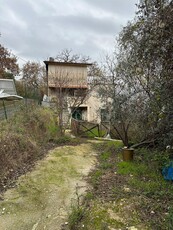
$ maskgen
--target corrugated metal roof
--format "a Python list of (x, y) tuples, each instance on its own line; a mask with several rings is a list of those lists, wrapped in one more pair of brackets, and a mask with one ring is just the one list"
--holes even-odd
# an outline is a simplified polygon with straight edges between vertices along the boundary
[(14, 82), (14, 80), (10, 79), (0, 79), (0, 90), (3, 90), (3, 93), (6, 93), (12, 95), (17, 95), (16, 88)]
[(14, 80), (10, 79), (0, 79), (0, 99), (13, 100), (20, 99), (24, 98), (22, 97), (17, 95), (15, 84), (14, 85)]
[(8, 100), (12, 100), (23, 99), (23, 97), (16, 95), (12, 95), (5, 93), (4, 93), (0, 91), (0, 100), (3, 99)]

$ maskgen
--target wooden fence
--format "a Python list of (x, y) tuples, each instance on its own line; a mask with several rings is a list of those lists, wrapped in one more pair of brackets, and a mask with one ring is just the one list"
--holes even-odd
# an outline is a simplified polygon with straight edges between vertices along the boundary
[(72, 117), (71, 124), (71, 129), (74, 134), (75, 135), (91, 137), (102, 137), (106, 136), (109, 132), (109, 123), (102, 123), (98, 124), (85, 121), (77, 120), (73, 118)]

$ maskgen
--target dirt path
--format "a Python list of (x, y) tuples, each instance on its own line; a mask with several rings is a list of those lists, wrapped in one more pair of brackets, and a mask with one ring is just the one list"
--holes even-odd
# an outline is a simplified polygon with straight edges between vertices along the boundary
[(76, 146), (69, 146), (59, 147), (50, 152), (47, 157), (38, 163), (33, 171), (19, 178), (17, 187), (9, 190), (4, 194), (4, 200), (0, 202), (0, 230), (57, 230), (61, 229), (61, 224), (65, 222), (72, 203), (75, 198), (76, 185), (80, 186), (80, 192), (83, 193), (86, 188), (86, 183), (84, 179), (96, 162), (95, 154), (96, 154), (92, 148), (92, 143), (87, 143)]

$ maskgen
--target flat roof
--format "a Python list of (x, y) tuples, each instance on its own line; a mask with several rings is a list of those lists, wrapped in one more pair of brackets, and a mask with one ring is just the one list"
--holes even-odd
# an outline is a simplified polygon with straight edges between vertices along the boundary
[(47, 65), (52, 65), (67, 66), (75, 66), (86, 67), (92, 65), (91, 63), (80, 63), (70, 62), (66, 62), (52, 61), (45, 61), (43, 62)]

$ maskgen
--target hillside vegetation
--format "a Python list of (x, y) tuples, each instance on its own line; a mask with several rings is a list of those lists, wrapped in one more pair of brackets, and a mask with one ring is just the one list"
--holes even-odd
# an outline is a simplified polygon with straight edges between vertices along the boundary
[(43, 156), (46, 151), (48, 144), (51, 140), (56, 140), (58, 136), (58, 128), (55, 116), (54, 116), (53, 112), (47, 109), (39, 107), (31, 106), (32, 107), (23, 108), (12, 118), (7, 120), (1, 121), (0, 140), (1, 151), (0, 154), (0, 191), (2, 191), (11, 184), (13, 184), (13, 180), (23, 173), (28, 170), (34, 162), (36, 160)]

